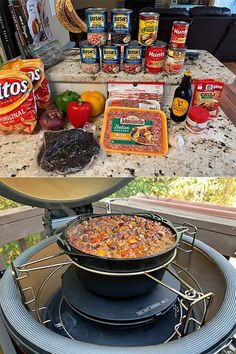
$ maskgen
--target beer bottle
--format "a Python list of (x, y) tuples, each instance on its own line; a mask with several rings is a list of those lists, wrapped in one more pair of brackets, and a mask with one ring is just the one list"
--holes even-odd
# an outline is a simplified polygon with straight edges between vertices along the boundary
[(190, 71), (186, 71), (180, 85), (175, 91), (174, 98), (172, 103), (171, 112), (170, 116), (173, 121), (177, 123), (183, 122), (186, 119), (191, 101), (192, 97), (192, 93), (191, 82), (192, 73)]

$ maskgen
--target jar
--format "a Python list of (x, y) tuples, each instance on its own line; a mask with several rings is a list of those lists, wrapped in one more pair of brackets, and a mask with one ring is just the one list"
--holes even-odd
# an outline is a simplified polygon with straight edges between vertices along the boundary
[(83, 72), (89, 74), (95, 74), (99, 72), (100, 70), (100, 55), (98, 46), (92, 45), (87, 43), (89, 42), (86, 41), (81, 41), (80, 44), (80, 49), (81, 67)]
[(140, 45), (146, 45), (146, 46), (154, 44), (157, 38), (159, 22), (159, 16), (161, 16), (157, 13), (151, 12), (141, 12), (139, 16), (139, 24), (138, 41)]
[(120, 9), (113, 9), (111, 12), (111, 43), (114, 44), (125, 45), (130, 43), (131, 37), (131, 31), (132, 21), (131, 17), (133, 12), (133, 10), (122, 8)]
[(170, 45), (168, 49), (167, 54), (165, 65), (165, 71), (169, 74), (179, 74), (184, 67), (185, 60), (186, 56), (186, 52), (187, 48), (185, 47), (181, 48)]
[(108, 44), (103, 46), (102, 49), (102, 71), (106, 73), (115, 74), (119, 72), (120, 71), (121, 53), (120, 46), (116, 45), (111, 45), (109, 42)]
[(186, 122), (186, 128), (191, 132), (197, 134), (203, 133), (207, 128), (210, 114), (208, 110), (202, 107), (194, 106), (190, 108)]
[(87, 35), (87, 39), (89, 44), (98, 45), (104, 45), (106, 42), (108, 38), (107, 31), (107, 9), (103, 8), (89, 8), (85, 10), (85, 11), (87, 30), (88, 34)]
[(125, 46), (124, 51), (124, 63), (123, 70), (125, 73), (132, 74), (136, 74), (141, 72), (142, 68), (142, 46), (138, 45), (138, 41), (132, 41), (129, 46)]
[(166, 49), (167, 45), (165, 42), (161, 41), (156, 41), (153, 45), (146, 47), (145, 67), (145, 72), (156, 74), (162, 72), (164, 68)]

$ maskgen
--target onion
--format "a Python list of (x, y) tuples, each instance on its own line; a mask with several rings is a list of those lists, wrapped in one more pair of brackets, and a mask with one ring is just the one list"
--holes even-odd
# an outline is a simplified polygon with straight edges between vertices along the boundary
[(50, 130), (54, 131), (59, 130), (64, 127), (65, 122), (65, 118), (62, 112), (57, 109), (56, 107), (52, 106), (42, 113), (39, 119), (39, 124), (42, 129), (46, 130)]

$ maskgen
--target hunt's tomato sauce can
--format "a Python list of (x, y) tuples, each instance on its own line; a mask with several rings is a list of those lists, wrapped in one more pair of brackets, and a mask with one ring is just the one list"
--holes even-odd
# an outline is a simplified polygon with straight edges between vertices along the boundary
[(165, 42), (161, 41), (156, 41), (152, 46), (148, 46), (146, 49), (145, 64), (145, 71), (149, 73), (159, 73), (163, 71), (165, 59), (166, 49), (167, 45)]
[(172, 28), (171, 39), (170, 41), (173, 46), (180, 47), (184, 47), (186, 42), (187, 37), (189, 28), (189, 24), (188, 22), (180, 21), (174, 21), (173, 24)]

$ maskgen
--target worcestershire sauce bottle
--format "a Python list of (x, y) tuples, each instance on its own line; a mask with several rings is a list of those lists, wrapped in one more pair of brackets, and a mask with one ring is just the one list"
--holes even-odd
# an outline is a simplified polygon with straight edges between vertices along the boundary
[(171, 112), (170, 116), (173, 121), (177, 123), (183, 122), (186, 118), (188, 113), (190, 102), (191, 104), (192, 95), (191, 80), (192, 74), (190, 71), (186, 71), (180, 85), (175, 91), (174, 97), (172, 105)]

